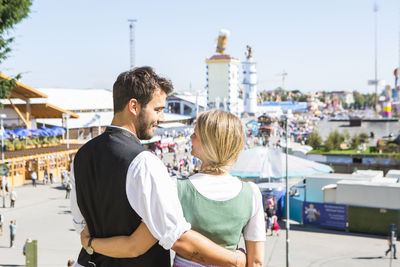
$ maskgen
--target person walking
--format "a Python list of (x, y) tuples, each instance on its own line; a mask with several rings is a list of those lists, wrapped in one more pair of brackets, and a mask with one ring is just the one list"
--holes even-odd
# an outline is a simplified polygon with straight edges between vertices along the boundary
[(266, 232), (268, 235), (268, 231), (271, 230), (271, 226), (273, 221), (272, 216), (273, 218), (273, 206), (267, 205), (266, 208), (265, 212), (266, 222)]
[(397, 259), (396, 252), (396, 242), (397, 236), (395, 228), (395, 225), (392, 224), (390, 227), (390, 231), (388, 237), (388, 244), (389, 246), (388, 250), (385, 251), (385, 256), (387, 256), (387, 254), (393, 250), (393, 258), (396, 259)]
[(66, 194), (65, 199), (69, 199), (70, 198), (70, 194), (72, 187), (71, 182), (68, 180), (65, 188), (66, 192)]
[(5, 218), (4, 214), (0, 213), (0, 234), (2, 235), (4, 231), (4, 228)]
[(36, 170), (32, 171), (31, 175), (32, 183), (33, 187), (36, 187), (37, 175), (36, 171), (34, 171)]
[(48, 172), (46, 168), (44, 171), (43, 183), (46, 184), (48, 183)]
[(14, 248), (15, 247), (14, 244), (16, 233), (17, 226), (16, 221), (17, 220), (11, 220), (10, 223), (10, 248)]
[(17, 192), (13, 189), (11, 189), (10, 196), (10, 207), (13, 208), (15, 207), (15, 203), (17, 198)]
[(277, 218), (276, 213), (277, 212), (273, 211), (272, 220), (271, 231), (271, 235), (272, 237), (275, 231), (278, 237), (279, 236), (280, 224), (279, 226), (278, 220), (278, 216)]

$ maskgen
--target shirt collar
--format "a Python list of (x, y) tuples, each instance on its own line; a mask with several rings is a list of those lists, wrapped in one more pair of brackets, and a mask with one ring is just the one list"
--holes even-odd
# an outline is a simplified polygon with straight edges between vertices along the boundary
[(136, 141), (140, 143), (140, 139), (131, 131), (130, 130), (123, 127), (118, 126), (114, 125), (109, 125), (105, 127), (109, 128), (113, 128), (121, 130), (127, 134), (128, 135), (132, 136)]

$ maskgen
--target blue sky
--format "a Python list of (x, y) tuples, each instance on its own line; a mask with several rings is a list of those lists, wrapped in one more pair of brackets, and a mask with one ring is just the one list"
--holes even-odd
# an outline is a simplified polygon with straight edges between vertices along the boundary
[[(136, 18), (136, 66), (148, 65), (154, 67), (157, 72), (171, 79), (177, 91), (189, 90), (191, 83), (193, 91), (203, 89), (206, 83), (205, 59), (214, 55), (214, 46), (220, 29), (225, 28), (231, 32), (227, 45), (227, 53), (241, 60), (245, 58), (244, 54), (247, 43), (253, 47), (253, 56), (256, 61), (259, 81), (258, 90), (273, 89), (281, 85), (280, 73), (284, 70), (288, 73), (286, 84), (287, 89), (299, 89), (305, 92), (320, 90), (357, 90), (363, 92), (373, 92), (374, 88), (367, 85), (367, 79), (374, 79), (374, 25), (373, 0), (338, 0), (234, 1), (198, 1), (74, 0), (35, 0), (29, 17), (15, 27), (11, 34), (16, 37), (11, 57), (1, 65), (2, 72), (8, 75), (23, 73), (22, 82), (36, 88), (56, 87), (65, 88), (111, 88), (118, 74), (129, 68), (129, 25), (127, 19)], [(378, 77), (393, 85), (393, 69), (399, 65), (400, 0), (378, 0)]]

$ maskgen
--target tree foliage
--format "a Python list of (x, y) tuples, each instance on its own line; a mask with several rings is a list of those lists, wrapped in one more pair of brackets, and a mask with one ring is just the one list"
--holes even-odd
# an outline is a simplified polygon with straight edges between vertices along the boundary
[(319, 149), (321, 147), (322, 143), (322, 139), (320, 135), (316, 131), (312, 131), (309, 136), (307, 140), (307, 145), (309, 145), (314, 149)]
[(360, 133), (359, 136), (360, 142), (363, 144), (368, 142), (368, 138), (369, 138), (368, 134), (364, 133)]
[(340, 144), (344, 142), (345, 138), (344, 136), (337, 131), (336, 130), (332, 132), (331, 131), (325, 142), (325, 147), (327, 151), (334, 150), (339, 150), (340, 148)]
[(365, 103), (365, 99), (363, 95), (357, 91), (353, 91), (354, 105), (355, 109), (360, 109), (364, 108)]
[[(8, 57), (11, 51), (11, 44), (15, 38), (10, 37), (10, 30), (12, 30), (15, 25), (28, 16), (32, 2), (31, 0), (0, 0), (0, 65)], [(11, 90), (16, 84), (15, 80), (20, 78), (22, 76), (19, 74), (15, 76), (10, 80), (4, 79), (0, 81), (0, 98), (3, 99), (9, 97)]]
[(354, 104), (353, 105), (355, 109), (364, 109), (367, 107), (374, 108), (375, 106), (376, 95), (374, 93), (368, 94), (362, 94), (356, 91), (353, 91)]
[(351, 141), (351, 148), (353, 149), (357, 149), (360, 144), (361, 144), (360, 140), (359, 135), (355, 134), (352, 138)]

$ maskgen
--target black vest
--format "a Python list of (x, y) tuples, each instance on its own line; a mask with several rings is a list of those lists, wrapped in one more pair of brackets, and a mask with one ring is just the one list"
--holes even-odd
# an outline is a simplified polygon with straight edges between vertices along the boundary
[[(74, 160), (74, 171), (76, 188), (77, 202), (80, 210), (90, 230), (91, 235), (98, 238), (115, 236), (120, 235), (131, 235), (141, 222), (141, 218), (138, 215), (131, 207), (128, 201), (126, 193), (126, 177), (128, 169), (133, 159), (144, 150), (136, 136), (127, 131), (112, 127), (108, 127), (103, 134), (91, 140), (81, 147), (77, 153)], [(131, 266), (150, 267), (154, 266), (161, 267), (170, 267), (170, 258), (169, 251), (165, 250), (157, 243), (148, 251), (144, 254), (136, 258), (128, 258), (120, 259), (108, 257), (100, 254), (88, 255), (84, 249), (81, 250), (78, 260), (79, 264), (89, 267), (88, 260), (95, 262), (97, 267), (108, 267)]]

